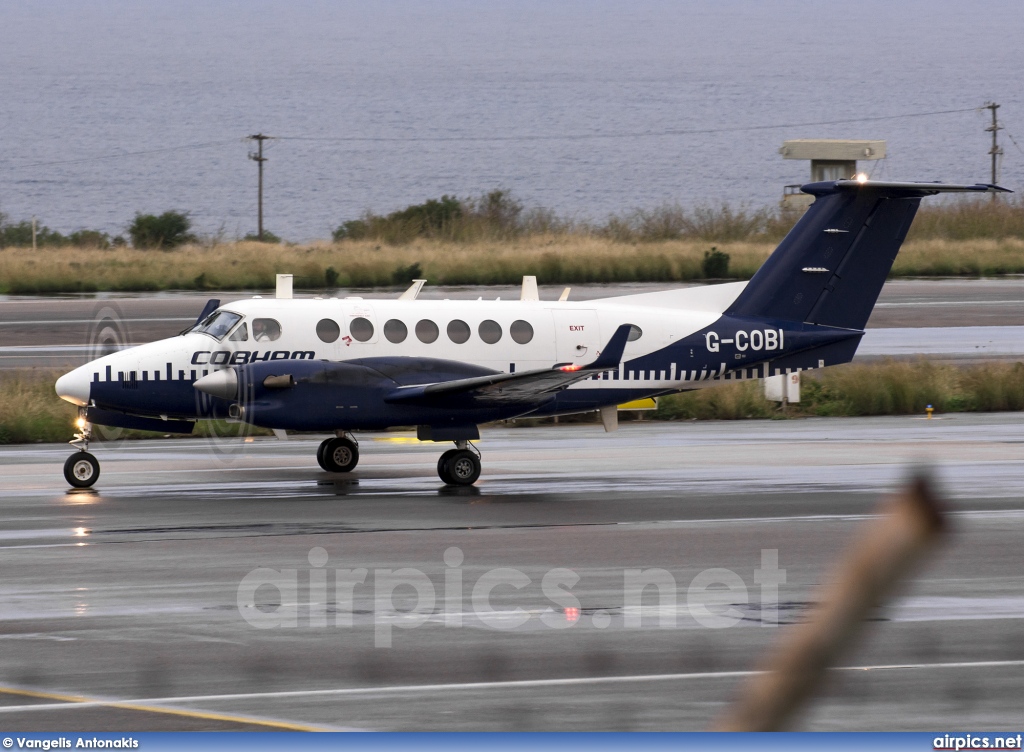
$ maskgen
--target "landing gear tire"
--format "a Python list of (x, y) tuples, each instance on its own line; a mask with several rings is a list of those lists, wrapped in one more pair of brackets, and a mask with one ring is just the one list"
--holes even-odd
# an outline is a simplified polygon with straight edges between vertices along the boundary
[(73, 488), (87, 488), (93, 486), (100, 474), (100, 468), (98, 460), (90, 453), (82, 451), (69, 456), (64, 464), (64, 475), (66, 480)]
[(452, 449), (443, 453), (439, 459), (437, 465), (437, 471), (439, 478), (447, 485), (453, 485), (454, 481), (448, 473), (447, 468), (448, 461), (453, 455), (459, 451), (458, 449)]
[(331, 439), (325, 439), (319, 446), (317, 450), (316, 457), (318, 463), (321, 468), (327, 472), (328, 468), (325, 464), (324, 455), (328, 444), (330, 443)]
[(321, 465), (326, 471), (339, 473), (349, 472), (355, 468), (358, 463), (359, 457), (358, 447), (353, 441), (343, 436), (326, 441), (323, 445), (323, 451), (318, 453), (318, 459), (322, 460)]
[(444, 475), (441, 476), (444, 481), (450, 485), (463, 486), (469, 486), (475, 483), (479, 477), (482, 469), (480, 460), (477, 454), (467, 449), (456, 449), (449, 457), (444, 466)]

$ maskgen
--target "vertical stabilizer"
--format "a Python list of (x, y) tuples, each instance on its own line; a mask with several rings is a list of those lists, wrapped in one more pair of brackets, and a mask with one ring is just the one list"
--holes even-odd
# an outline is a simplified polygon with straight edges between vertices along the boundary
[(725, 314), (737, 316), (752, 316), (851, 329), (863, 329), (912, 222), (922, 197), (941, 192), (1005, 191), (998, 187), (986, 185), (951, 185), (935, 183), (895, 183), (843, 180), (805, 185), (803, 191), (816, 196), (816, 200), (758, 271)]

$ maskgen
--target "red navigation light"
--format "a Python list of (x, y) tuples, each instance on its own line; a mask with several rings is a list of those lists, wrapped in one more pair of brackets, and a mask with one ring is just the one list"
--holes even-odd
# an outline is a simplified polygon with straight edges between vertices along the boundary
[(564, 610), (565, 617), (567, 622), (573, 623), (578, 621), (580, 617), (580, 608), (574, 607), (569, 607)]
[(578, 365), (569, 365), (561, 366), (559, 370), (566, 372), (572, 372), (580, 370), (583, 366), (576, 364)]

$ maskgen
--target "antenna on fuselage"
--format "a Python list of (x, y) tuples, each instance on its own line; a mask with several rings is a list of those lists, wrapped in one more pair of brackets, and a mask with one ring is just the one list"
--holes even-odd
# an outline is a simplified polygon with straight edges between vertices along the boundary
[(426, 281), (425, 279), (413, 279), (410, 287), (399, 296), (398, 300), (405, 301), (409, 301), (416, 300)]
[(275, 297), (279, 299), (291, 299), (293, 296), (293, 274), (276, 274), (276, 292)]
[(536, 276), (524, 276), (522, 280), (521, 296), (520, 301), (539, 301), (539, 294)]

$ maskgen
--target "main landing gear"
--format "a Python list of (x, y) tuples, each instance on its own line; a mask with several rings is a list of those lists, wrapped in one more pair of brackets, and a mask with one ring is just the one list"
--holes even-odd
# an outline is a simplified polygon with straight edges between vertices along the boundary
[(100, 466), (98, 461), (92, 454), (87, 451), (91, 437), (91, 424), (86, 419), (84, 410), (81, 410), (75, 425), (79, 430), (70, 444), (79, 450), (65, 460), (63, 472), (66, 480), (73, 488), (87, 488), (93, 486), (100, 474)]
[(358, 463), (359, 458), (358, 443), (352, 434), (347, 432), (340, 432), (338, 436), (323, 441), (317, 449), (317, 462), (325, 471), (339, 473), (352, 471)]
[(469, 442), (465, 440), (455, 441), (456, 448), (447, 451), (441, 455), (438, 462), (437, 469), (439, 477), (446, 485), (469, 486), (475, 483), (479, 477), (482, 469), (480, 452)]

